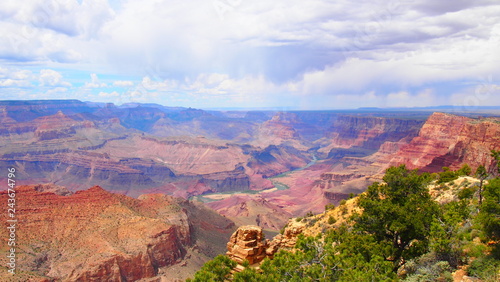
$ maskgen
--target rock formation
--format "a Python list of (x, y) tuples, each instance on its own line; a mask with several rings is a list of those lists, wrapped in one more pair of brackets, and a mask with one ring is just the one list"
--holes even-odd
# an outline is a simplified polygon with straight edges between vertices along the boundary
[(239, 227), (237, 231), (232, 235), (227, 245), (228, 252), (226, 254), (233, 260), (241, 264), (246, 260), (251, 264), (257, 263), (263, 260), (266, 256), (266, 249), (268, 245), (268, 241), (264, 241), (264, 236), (262, 232), (262, 228), (257, 226), (243, 226)]
[[(72, 193), (62, 187), (50, 185), (17, 186), (16, 193), (16, 218), (20, 224), (16, 234), (18, 261), (18, 272), (32, 272), (40, 275), (68, 281), (134, 281), (144, 278), (157, 276), (161, 267), (173, 265), (181, 261), (189, 248), (195, 244), (201, 244), (203, 238), (193, 237), (192, 231), (196, 230), (196, 234), (205, 234), (204, 229), (210, 229), (212, 233), (224, 234), (232, 230), (228, 220), (212, 219), (209, 211), (197, 212), (189, 203), (180, 201), (169, 196), (157, 194), (145, 195), (135, 199), (122, 195), (110, 193), (97, 186), (85, 190)], [(192, 226), (194, 212), (204, 222), (204, 226)], [(0, 194), (0, 201), (7, 202), (7, 192), (3, 190)], [(1, 229), (0, 234), (2, 238), (8, 238), (7, 229)], [(6, 212), (0, 218), (6, 223)], [(213, 234), (212, 244), (218, 241)], [(215, 224), (223, 226), (215, 228)], [(5, 256), (1, 261), (5, 263)]]
[(397, 141), (408, 136), (415, 137), (424, 121), (420, 119), (404, 119), (376, 117), (358, 116), (340, 116), (333, 123), (327, 135), (326, 146), (318, 151), (328, 153), (330, 157), (336, 153), (335, 151), (331, 152), (331, 150), (341, 148), (345, 149), (354, 147), (363, 148), (359, 153), (372, 153), (377, 150), (384, 142), (391, 141)]
[(290, 221), (284, 229), (283, 234), (279, 234), (271, 240), (265, 239), (261, 227), (253, 225), (242, 226), (235, 232), (233, 234), (227, 244), (227, 256), (241, 265), (245, 260), (252, 264), (261, 262), (264, 258), (268, 257), (272, 258), (279, 249), (292, 249), (295, 245), (299, 234), (300, 234), (304, 231), (305, 225), (294, 221)]
[(390, 162), (391, 165), (405, 164), (410, 168), (420, 168), (424, 171), (434, 172), (439, 171), (445, 166), (455, 169), (459, 168), (463, 163), (467, 163), (474, 169), (481, 164), (489, 166), (492, 160), (490, 156), (490, 151), (500, 149), (500, 121), (495, 119), (482, 119), (478, 120), (465, 117), (442, 113), (433, 113), (428, 119), (420, 131), (417, 137), (413, 138), (407, 145), (402, 146), (400, 150), (394, 155)]

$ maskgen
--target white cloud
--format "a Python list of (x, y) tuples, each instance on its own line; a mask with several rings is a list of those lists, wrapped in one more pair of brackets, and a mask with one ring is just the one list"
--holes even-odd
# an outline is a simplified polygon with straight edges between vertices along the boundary
[(3, 79), (1, 80), (0, 81), (0, 86), (3, 87), (15, 87), (13, 86), (21, 87), (27, 85), (24, 82), (16, 80), (10, 79)]
[[(148, 0), (140, 1), (124, 0), (119, 2), (102, 0), (31, 0), (27, 1), (3, 1), (0, 11), (0, 58), (11, 65), (25, 66), (27, 62), (44, 70), (63, 68), (91, 73), (91, 82), (71, 80), (75, 85), (83, 84), (82, 94), (100, 96), (90, 88), (129, 87), (144, 93), (141, 97), (168, 101), (174, 93), (186, 96), (187, 102), (212, 99), (223, 105), (229, 103), (279, 103), (283, 101), (293, 104), (306, 103), (312, 107), (324, 107), (324, 101), (340, 105), (355, 104), (355, 99), (365, 99), (362, 106), (391, 106), (402, 105), (405, 99), (419, 98), (418, 103), (426, 106), (432, 99), (443, 103), (459, 100), (465, 88), (452, 97), (440, 91), (421, 93), (422, 89), (432, 89), (434, 84), (456, 84), (481, 76), (500, 74), (500, 6), (496, 0), (458, 1), (442, 4), (432, 0), (408, 1), (364, 1), (357, 3), (345, 0), (331, 1), (327, 0), (221, 1), (230, 6), (222, 15), (213, 6), (214, 1)], [(0, 70), (0, 85), (4, 87), (29, 87), (34, 80), (30, 72), (5, 75)], [(56, 73), (41, 73), (38, 84), (45, 87), (71, 87)], [(114, 82), (102, 83), (95, 72), (117, 77)]]
[(151, 77), (145, 76), (147, 77), (144, 77), (141, 83), (141, 86), (145, 88), (147, 90), (166, 90), (167, 84), (167, 83), (160, 81), (155, 81), (150, 78)]
[(120, 87), (130, 87), (134, 85), (132, 81), (120, 80), (113, 82), (113, 86)]
[(385, 97), (386, 101), (385, 106), (390, 107), (425, 107), (435, 105), (436, 99), (433, 89), (426, 89), (414, 95), (406, 91), (402, 91), (394, 93), (390, 93)]
[(85, 88), (100, 88), (107, 87), (107, 84), (105, 83), (100, 82), (99, 78), (98, 78), (97, 74), (93, 73), (89, 76), (91, 77), (91, 82), (86, 82), (85, 84)]
[(54, 70), (48, 69), (42, 69), (40, 72), (39, 78), (40, 86), (60, 86), (71, 87), (71, 83), (67, 82), (63, 80), (63, 76), (58, 72)]
[(32, 86), (31, 81), (33, 77), (32, 71), (7, 68), (0, 67), (0, 87), (28, 87)]

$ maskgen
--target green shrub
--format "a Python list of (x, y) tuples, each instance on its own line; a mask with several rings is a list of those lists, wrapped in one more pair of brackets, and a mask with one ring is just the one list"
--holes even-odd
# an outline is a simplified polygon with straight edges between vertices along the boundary
[(471, 175), (472, 171), (472, 170), (468, 164), (463, 164), (461, 168), (457, 171), (457, 174), (460, 176), (467, 176)]
[(473, 196), (476, 190), (476, 189), (473, 188), (472, 187), (468, 188), (465, 188), (459, 191), (458, 193), (458, 197), (460, 200), (465, 199), (472, 199)]
[(452, 269), (448, 262), (438, 260), (434, 253), (427, 253), (416, 259), (410, 261), (405, 265), (405, 269), (407, 272), (407, 277), (403, 281), (409, 282), (426, 281), (453, 281), (451, 273)]
[(325, 211), (329, 210), (333, 210), (335, 207), (335, 205), (331, 203), (326, 205), (325, 206)]
[(482, 279), (486, 281), (499, 281), (500, 277), (497, 276), (500, 270), (500, 260), (497, 260), (492, 257), (480, 257), (472, 262), (467, 269), (468, 275), (476, 277)]
[(314, 213), (312, 211), (308, 211), (305, 216), (306, 217), (310, 217), (314, 216)]
[(329, 216), (328, 220), (328, 224), (330, 224), (331, 225), (336, 223), (336, 219), (332, 216)]
[(437, 182), (438, 184), (445, 183), (452, 181), (458, 178), (458, 173), (449, 169), (448, 167), (443, 167), (443, 172), (440, 172), (439, 174), (439, 178)]
[(227, 278), (230, 273), (231, 269), (235, 267), (238, 264), (224, 255), (217, 255), (214, 259), (209, 261), (205, 263), (201, 269), (196, 273), (193, 280), (188, 280), (194, 282), (215, 281), (223, 281)]

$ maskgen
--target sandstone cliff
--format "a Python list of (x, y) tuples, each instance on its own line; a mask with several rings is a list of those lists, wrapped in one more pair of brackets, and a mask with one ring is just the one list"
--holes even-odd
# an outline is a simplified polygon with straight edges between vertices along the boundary
[(417, 137), (413, 138), (407, 145), (403, 145), (399, 151), (394, 155), (390, 161), (390, 165), (406, 164), (410, 168), (420, 168), (421, 170), (430, 172), (441, 171), (443, 166), (447, 166), (453, 169), (459, 168), (463, 163), (468, 163), (473, 169), (482, 164), (487, 166), (491, 165), (492, 159), (490, 156), (490, 151), (500, 149), (500, 121), (493, 119), (473, 119), (465, 117), (442, 113), (435, 113), (428, 118), (420, 131)]
[[(187, 202), (183, 203), (169, 196), (157, 194), (141, 196), (137, 199), (110, 193), (97, 186), (72, 194), (64, 188), (51, 185), (38, 185), (34, 186), (21, 186), (17, 188), (16, 216), (19, 222), (16, 237), (19, 272), (33, 272), (39, 275), (55, 278), (65, 281), (134, 281), (144, 278), (157, 276), (161, 267), (173, 265), (181, 261), (191, 246), (198, 243), (198, 237), (193, 237), (192, 214), (194, 210)], [(232, 227), (226, 219), (222, 226), (218, 232), (222, 234), (232, 231)], [(215, 221), (207, 215), (205, 227), (211, 229)], [(0, 192), (0, 200), (7, 203), (7, 192)], [(6, 230), (1, 229), (0, 233), (3, 238), (7, 238)], [(0, 218), (5, 222), (6, 218), (5, 212)], [(200, 227), (196, 227), (197, 233), (201, 232)]]
[(324, 142), (326, 146), (318, 151), (327, 154), (331, 158), (341, 153), (340, 157), (346, 154), (350, 154), (357, 153), (352, 151), (338, 150), (339, 149), (347, 149), (355, 147), (362, 148), (358, 150), (358, 155), (363, 156), (373, 153), (380, 148), (383, 143), (390, 141), (394, 142), (409, 136), (412, 137), (416, 135), (423, 123), (423, 120), (402, 119), (375, 117), (358, 116), (339, 116), (336, 121), (332, 124)]

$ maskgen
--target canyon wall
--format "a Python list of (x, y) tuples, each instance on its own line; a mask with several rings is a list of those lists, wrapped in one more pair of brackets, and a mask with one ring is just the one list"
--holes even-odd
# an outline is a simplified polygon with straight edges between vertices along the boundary
[(423, 171), (436, 172), (440, 170), (445, 166), (455, 169), (459, 168), (463, 163), (469, 164), (473, 169), (482, 164), (489, 167), (493, 160), (490, 155), (492, 150), (500, 150), (500, 120), (491, 118), (489, 119), (473, 119), (465, 117), (442, 113), (433, 113), (426, 122), (420, 131), (417, 137), (413, 138), (409, 143), (405, 145), (394, 155), (390, 161), (390, 165), (404, 164), (410, 168), (418, 168)]
[[(361, 156), (365, 156), (377, 151), (384, 142), (396, 142), (406, 137), (412, 138), (417, 135), (418, 131), (424, 122), (424, 120), (386, 118), (377, 117), (359, 116), (339, 116), (333, 123), (328, 132), (326, 137), (325, 146), (318, 151), (328, 155), (328, 157), (336, 157), (337, 151), (352, 155), (356, 153)], [(342, 149), (350, 149), (348, 150), (340, 150)]]
[[(63, 187), (51, 185), (33, 185), (31, 186), (19, 186), (16, 190), (16, 218), (18, 222), (16, 230), (16, 246), (18, 259), (17, 272), (33, 272), (38, 275), (70, 281), (92, 281), (96, 280), (117, 281), (133, 281), (158, 275), (160, 268), (177, 264), (184, 259), (188, 249), (204, 240), (198, 236), (193, 236), (193, 230), (200, 234), (202, 227), (193, 227), (192, 223), (205, 220), (205, 227), (226, 240), (234, 229), (234, 224), (223, 218), (214, 219), (208, 210), (204, 210), (205, 217), (188, 203), (165, 195), (155, 194), (141, 196), (137, 199), (107, 192), (98, 186), (72, 193)], [(0, 192), (0, 200), (6, 203), (8, 196), (6, 192)], [(0, 232), (1, 238), (8, 238), (7, 229), (3, 228)], [(7, 220), (5, 212), (0, 217), (4, 222)], [(192, 219), (194, 213), (200, 218)], [(5, 264), (5, 257), (0, 260)], [(217, 244), (215, 239), (211, 244)]]

